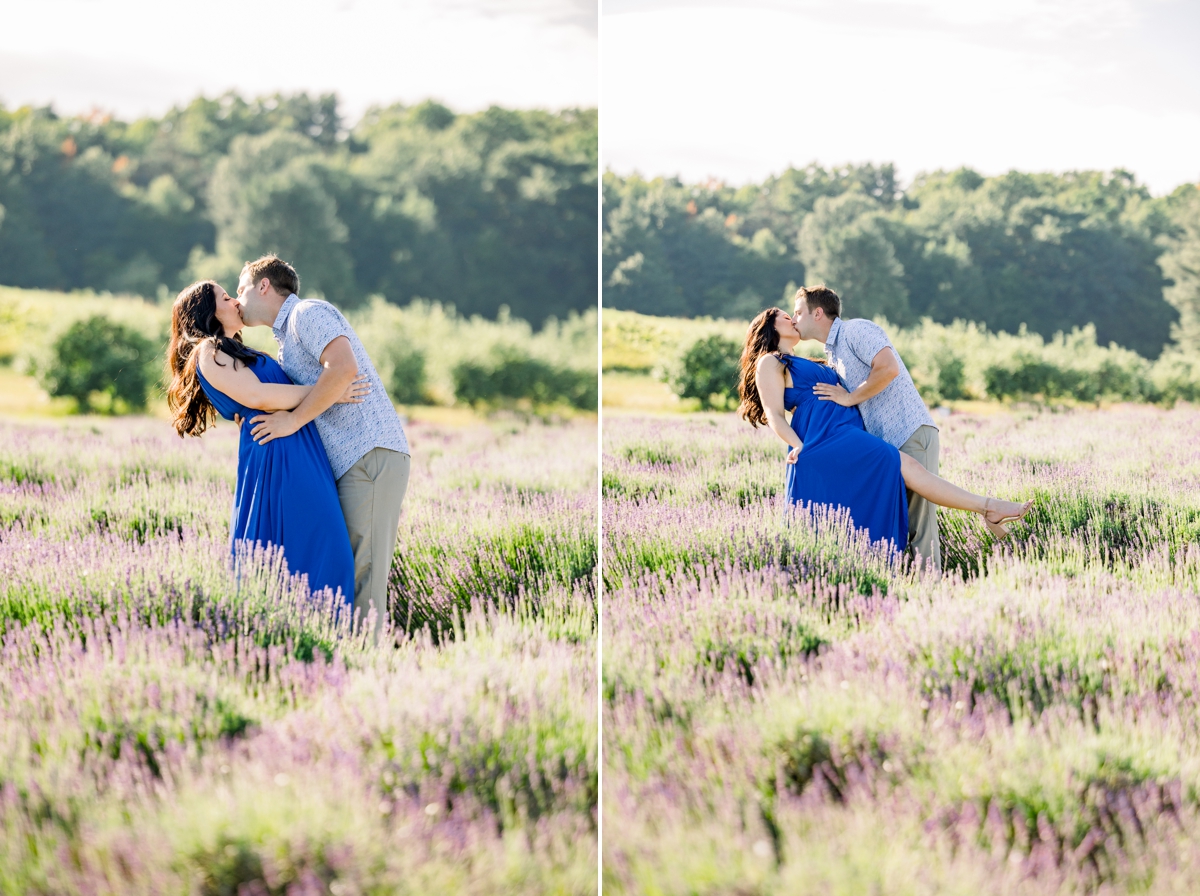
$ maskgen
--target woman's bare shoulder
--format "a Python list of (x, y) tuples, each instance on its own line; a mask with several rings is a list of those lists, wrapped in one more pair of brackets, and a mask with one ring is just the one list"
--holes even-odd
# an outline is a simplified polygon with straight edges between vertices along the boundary
[(214, 374), (218, 375), (225, 370), (231, 370), (240, 365), (233, 364), (234, 359), (219, 348), (214, 340), (206, 340), (197, 347), (199, 365), (206, 375)]
[(204, 366), (211, 365), (218, 356), (223, 355), (212, 340), (203, 340), (196, 348), (198, 363)]
[(765, 353), (760, 356), (756, 362), (756, 368), (760, 371), (767, 369), (778, 369), (784, 367), (784, 362), (782, 358), (774, 353)]

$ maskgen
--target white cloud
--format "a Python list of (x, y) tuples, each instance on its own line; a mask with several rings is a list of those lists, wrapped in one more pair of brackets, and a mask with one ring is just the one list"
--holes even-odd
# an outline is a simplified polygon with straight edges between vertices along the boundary
[(969, 2), (953, 0), (864, 0), (864, 5), (880, 8), (920, 10), (933, 20), (950, 25), (987, 26), (1001, 25), (1018, 27), (1028, 35), (1044, 39), (1052, 39), (1070, 34), (1077, 35), (1082, 31), (1091, 36), (1106, 36), (1122, 31), (1136, 23), (1138, 16), (1135, 4), (1129, 0), (976, 0)]
[(494, 16), (514, 16), (523, 15), (532, 16), (549, 24), (557, 25), (570, 24), (593, 34), (598, 30), (597, 0), (442, 0), (442, 6), (459, 8)]
[[(926, 28), (1002, 27), (1019, 29), (1029, 36), (1048, 39), (1069, 35), (1106, 36), (1124, 31), (1135, 24), (1140, 18), (1139, 4), (1131, 0), (740, 0), (736, 3), (726, 0), (607, 0), (605, 7), (606, 16), (674, 8), (770, 9), (824, 20), (857, 21), (865, 26), (874, 23)], [(1171, 0), (1150, 0), (1140, 6), (1160, 4)]]
[[(1126, 167), (1160, 192), (1200, 176), (1200, 165), (1191, 149), (1200, 142), (1200, 118), (1194, 60), (1172, 60), (1155, 41), (1152, 54), (1128, 32), (1114, 38), (1111, 23), (1133, 21), (1145, 12), (1125, 0), (1082, 3), (1074, 0), (953, 3), (946, 0), (851, 0), (834, 5), (816, 0), (758, 0), (752, 8), (655, 0), (647, 11), (609, 15), (613, 0), (606, 0), (602, 58), (604, 85), (602, 153), (605, 164), (621, 171), (719, 177), (735, 182), (757, 180), (790, 164), (894, 161), (907, 178), (923, 170), (969, 165), (986, 172)], [(1048, 39), (1051, 32), (1070, 33), (1070, 38)]]
[(9, 105), (51, 102), (64, 111), (79, 111), (95, 106), (127, 115), (158, 113), (201, 92), (211, 95), (232, 88), (250, 94), (281, 90), (337, 91), (353, 115), (371, 105), (436, 97), (458, 109), (470, 110), (496, 103), (510, 106), (556, 108), (596, 104), (598, 94), (596, 26), (588, 27), (583, 0), (518, 0), (506, 5), (494, 0), (410, 0), (207, 0), (203, 5), (163, 3), (159, 0), (41, 0), (7, 8), (0, 36), (0, 99)]

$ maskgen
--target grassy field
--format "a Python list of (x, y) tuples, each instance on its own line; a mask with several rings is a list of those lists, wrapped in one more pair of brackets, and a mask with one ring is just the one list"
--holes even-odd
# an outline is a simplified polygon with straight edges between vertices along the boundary
[(592, 893), (596, 892), (597, 749), (595, 423), (584, 419), (556, 426), (506, 421), (451, 426), (418, 422), (408, 427), (415, 460), (391, 577), (394, 643), (376, 648), (354, 637), (268, 554), (244, 555), (238, 578), (230, 574), (228, 522), (237, 452), (234, 427), (222, 424), (199, 440), (179, 440), (160, 419), (145, 418), (0, 420), (0, 894)]
[(994, 543), (976, 517), (955, 511), (940, 514), (947, 574), (939, 580), (915, 577), (898, 559), (860, 541), (838, 517), (786, 513), (780, 501), (784, 452), (776, 437), (722, 414), (608, 418), (604, 435), (604, 892), (676, 894), (1193, 893), (1200, 878), (1200, 502), (1200, 412), (1128, 406), (1104, 410), (953, 415), (942, 424), (942, 474), (974, 490), (1036, 501), (1034, 512), (1006, 544)]

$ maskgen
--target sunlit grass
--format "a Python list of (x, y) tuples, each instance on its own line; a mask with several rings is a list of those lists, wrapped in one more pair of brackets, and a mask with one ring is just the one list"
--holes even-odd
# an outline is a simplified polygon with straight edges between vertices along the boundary
[(630, 413), (668, 413), (675, 414), (697, 410), (698, 402), (692, 399), (684, 400), (673, 394), (666, 383), (647, 374), (615, 372), (605, 372), (602, 377), (603, 405), (605, 412)]

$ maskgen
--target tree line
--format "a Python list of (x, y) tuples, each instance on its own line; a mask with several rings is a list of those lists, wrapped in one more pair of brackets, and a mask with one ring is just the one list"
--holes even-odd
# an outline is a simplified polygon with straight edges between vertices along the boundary
[(903, 189), (892, 165), (850, 165), (829, 169), (813, 164), (743, 187), (604, 174), (603, 277), (605, 306), (664, 316), (745, 318), (774, 303), (789, 307), (796, 284), (826, 282), (842, 295), (848, 316), (887, 319), (898, 326), (911, 326), (926, 318), (942, 324), (970, 320), (996, 331), (1018, 333), (1023, 327), (1046, 338), (1091, 324), (1101, 346), (1112, 342), (1154, 359), (1170, 344), (1181, 350), (1200, 351), (1200, 188), (1186, 184), (1167, 197), (1155, 197), (1128, 172), (1009, 173), (989, 178), (969, 169), (922, 174)]
[(351, 309), (375, 294), (402, 306), (418, 297), (452, 304), (463, 314), (494, 318), (502, 306), (532, 323), (596, 307), (597, 117), (595, 109), (550, 112), (498, 108), (461, 115), (435, 102), (374, 108), (352, 126), (344, 119), (336, 95), (277, 95), (248, 99), (229, 93), (214, 99), (200, 97), (161, 116), (125, 122), (104, 115), (60, 116), (50, 108), (0, 109), (0, 284), (22, 287), (169, 296), (196, 278), (213, 276), (231, 288), (243, 261), (273, 250), (298, 265), (305, 295), (318, 294)]

